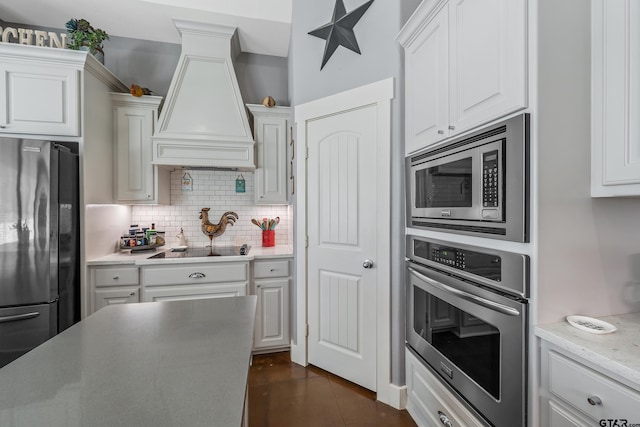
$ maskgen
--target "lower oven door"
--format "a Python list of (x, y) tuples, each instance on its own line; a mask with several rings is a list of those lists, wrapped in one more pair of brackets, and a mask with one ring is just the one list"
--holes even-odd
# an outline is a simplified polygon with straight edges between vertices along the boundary
[(526, 362), (527, 304), (475, 286), (444, 274), (411, 263), (408, 269), (407, 306), (407, 342), (425, 361), (471, 405), (494, 426), (526, 426)]

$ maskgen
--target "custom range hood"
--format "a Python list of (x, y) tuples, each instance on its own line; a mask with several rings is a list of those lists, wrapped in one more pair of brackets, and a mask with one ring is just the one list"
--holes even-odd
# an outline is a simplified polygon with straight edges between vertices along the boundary
[(153, 164), (180, 167), (203, 167), (249, 169), (255, 168), (253, 149), (254, 143), (245, 107), (241, 97), (233, 62), (240, 50), (235, 28), (190, 21), (173, 20), (182, 37), (182, 51), (153, 138)]

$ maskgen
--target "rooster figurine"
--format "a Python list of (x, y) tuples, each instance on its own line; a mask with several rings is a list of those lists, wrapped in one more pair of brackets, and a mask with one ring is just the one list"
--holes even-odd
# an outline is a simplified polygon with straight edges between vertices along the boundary
[(222, 235), (225, 231), (227, 224), (233, 226), (238, 217), (237, 213), (229, 211), (224, 213), (221, 217), (218, 224), (214, 224), (209, 221), (208, 214), (211, 208), (202, 208), (199, 217), (202, 221), (201, 229), (203, 233), (209, 237), (210, 241), (210, 246), (212, 246), (212, 242), (213, 238)]

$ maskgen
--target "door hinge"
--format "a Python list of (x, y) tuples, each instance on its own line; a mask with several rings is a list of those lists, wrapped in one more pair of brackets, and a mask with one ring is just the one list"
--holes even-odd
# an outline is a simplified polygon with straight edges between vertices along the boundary
[(308, 159), (309, 157), (309, 147), (307, 146), (304, 148), (306, 149), (305, 158)]
[(305, 248), (308, 248), (309, 246), (309, 237), (307, 236), (305, 236)]
[(309, 326), (307, 323), (306, 328), (305, 337), (309, 337)]

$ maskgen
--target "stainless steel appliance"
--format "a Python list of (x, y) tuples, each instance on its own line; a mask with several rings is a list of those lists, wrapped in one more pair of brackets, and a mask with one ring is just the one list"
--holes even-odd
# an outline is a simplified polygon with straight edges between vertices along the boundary
[(406, 336), (408, 348), (419, 356), (432, 371), (482, 419), (492, 426), (526, 426), (528, 283), (528, 256), (413, 236), (407, 236), (407, 313)]
[(414, 227), (495, 238), (504, 240), (528, 242), (529, 164), (529, 114), (523, 114), (449, 142), (445, 145), (426, 149), (407, 158), (408, 190), (407, 198), (409, 218), (408, 223)]
[(21, 139), (0, 138), (0, 368), (80, 320), (79, 278), (78, 155), (72, 153), (70, 149), (52, 142)]

